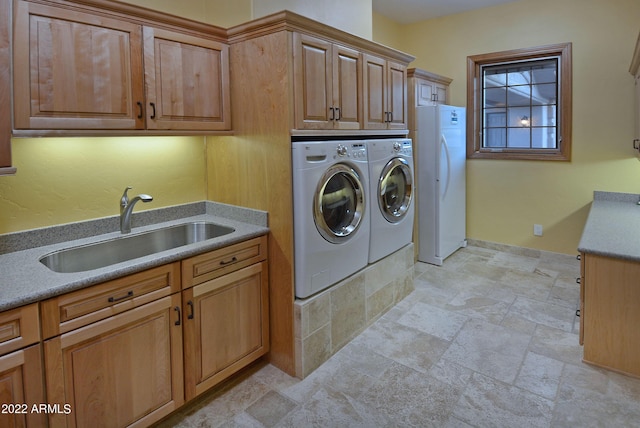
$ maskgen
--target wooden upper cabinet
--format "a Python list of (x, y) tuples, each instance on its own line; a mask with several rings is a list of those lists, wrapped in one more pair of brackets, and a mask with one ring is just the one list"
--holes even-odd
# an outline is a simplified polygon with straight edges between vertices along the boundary
[(360, 52), (319, 38), (299, 33), (294, 33), (294, 74), (296, 129), (360, 129), (362, 121), (362, 103), (360, 95), (362, 91), (362, 56)]
[(193, 32), (187, 33), (156, 28), (152, 25), (119, 19), (104, 12), (18, 1), (15, 17), (14, 86), (15, 130), (166, 130), (217, 131), (231, 129), (230, 106), (228, 45)]
[(365, 54), (364, 59), (364, 70), (363, 74), (364, 88), (364, 104), (365, 120), (364, 125), (365, 129), (406, 129), (406, 120), (407, 104), (406, 93), (407, 81), (406, 66), (371, 55)]
[(143, 29), (144, 37), (144, 56), (145, 80), (147, 91), (147, 125), (148, 129), (225, 130), (231, 128), (229, 79), (228, 46), (215, 41), (148, 27)]
[(16, 3), (14, 51), (14, 87), (15, 129), (144, 129), (144, 119), (142, 115), (143, 91), (143, 74), (141, 48), (141, 27), (128, 22), (76, 11), (20, 1)]
[(449, 86), (453, 79), (417, 68), (407, 69), (409, 106), (424, 106), (442, 104), (449, 104)]

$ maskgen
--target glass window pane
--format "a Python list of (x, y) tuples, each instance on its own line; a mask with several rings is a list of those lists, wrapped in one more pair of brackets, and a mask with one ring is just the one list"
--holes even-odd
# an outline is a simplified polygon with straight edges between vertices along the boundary
[(532, 85), (532, 95), (531, 100), (532, 104), (557, 104), (557, 99), (556, 84), (538, 84), (536, 85)]
[(530, 139), (530, 127), (525, 127), (523, 128), (508, 128), (508, 148), (531, 148)]
[(532, 83), (555, 83), (557, 78), (557, 66), (555, 60), (551, 60), (543, 64), (539, 64), (538, 66), (534, 66), (532, 70)]
[(531, 116), (529, 107), (517, 107), (513, 108), (508, 108), (508, 127), (526, 127), (530, 125)]
[(495, 88), (485, 89), (484, 94), (484, 106), (485, 108), (506, 106), (506, 88), (502, 87), (503, 88)]
[(485, 127), (506, 127), (506, 111), (503, 107), (499, 109), (485, 109)]
[(507, 75), (505, 70), (485, 70), (484, 75), (484, 86), (485, 88), (501, 86), (506, 86)]
[(532, 128), (532, 147), (540, 149), (557, 149), (556, 128), (552, 127), (543, 127), (539, 128)]
[(531, 82), (531, 77), (530, 66), (526, 67), (522, 67), (518, 69), (509, 71), (507, 79), (507, 83), (509, 86), (520, 85), (529, 85)]
[(508, 87), (507, 100), (507, 106), (529, 106), (531, 102), (531, 86), (527, 85), (523, 86)]
[(489, 128), (485, 130), (485, 139), (483, 147), (488, 148), (506, 148), (506, 128)]
[(556, 110), (557, 110), (555, 105), (549, 105), (547, 106), (533, 106), (531, 109), (531, 126), (557, 126), (556, 121)]

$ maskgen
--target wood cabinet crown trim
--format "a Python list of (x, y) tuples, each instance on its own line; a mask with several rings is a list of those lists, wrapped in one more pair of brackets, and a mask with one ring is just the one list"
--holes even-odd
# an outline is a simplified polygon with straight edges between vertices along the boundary
[(255, 20), (232, 27), (227, 30), (228, 42), (232, 44), (258, 37), (282, 31), (300, 32), (327, 39), (329, 41), (335, 41), (360, 50), (367, 51), (394, 61), (408, 64), (414, 60), (414, 56), (346, 32), (287, 10), (285, 10)]
[(407, 71), (407, 77), (410, 78), (415, 77), (425, 79), (433, 82), (440, 83), (444, 85), (449, 85), (454, 79), (434, 73), (422, 69), (416, 68), (408, 68)]
[(73, 9), (80, 9), (91, 12), (112, 15), (130, 22), (142, 25), (152, 25), (160, 28), (164, 27), (176, 31), (180, 31), (189, 34), (196, 34), (201, 37), (206, 36), (226, 43), (227, 39), (227, 32), (224, 28), (186, 18), (181, 17), (164, 12), (154, 10), (138, 5), (111, 0), (25, 0), (34, 3), (38, 3), (54, 5), (58, 7)]

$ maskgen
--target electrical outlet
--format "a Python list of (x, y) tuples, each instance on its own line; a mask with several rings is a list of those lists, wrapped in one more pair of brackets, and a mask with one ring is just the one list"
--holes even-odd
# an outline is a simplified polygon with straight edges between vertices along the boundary
[(542, 236), (543, 234), (543, 226), (539, 224), (534, 224), (533, 229), (533, 234), (536, 236)]

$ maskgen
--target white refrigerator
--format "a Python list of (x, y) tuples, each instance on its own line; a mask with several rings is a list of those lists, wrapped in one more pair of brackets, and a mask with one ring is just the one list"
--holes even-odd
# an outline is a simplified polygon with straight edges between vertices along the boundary
[(466, 160), (466, 115), (465, 108), (445, 105), (416, 107), (416, 141), (415, 148), (417, 159), (418, 239), (419, 251), (418, 260), (437, 265), (442, 265), (444, 260), (458, 249), (467, 245), (466, 238), (466, 176), (465, 172)]

